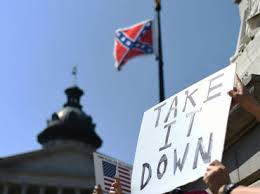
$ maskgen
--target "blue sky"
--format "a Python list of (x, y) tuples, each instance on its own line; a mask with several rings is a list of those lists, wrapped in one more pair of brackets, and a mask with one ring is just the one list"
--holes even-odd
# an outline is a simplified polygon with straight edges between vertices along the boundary
[[(113, 55), (114, 33), (116, 29), (128, 26), (154, 17), (154, 0), (148, 0), (22, 0), (0, 0), (0, 22), (1, 26), (0, 37), (0, 59), (1, 69), (0, 84), (1, 92), (0, 101), (1, 105), (0, 118), (0, 157), (7, 156), (42, 148), (36, 139), (37, 134), (41, 132), (46, 126), (46, 122), (52, 113), (61, 109), (65, 101), (64, 89), (72, 85), (73, 81), (71, 71), (73, 64), (78, 64), (78, 86), (84, 90), (85, 94), (81, 101), (85, 112), (91, 116), (96, 124), (96, 132), (100, 135), (104, 142), (102, 147), (99, 151), (129, 163), (133, 162), (138, 135), (142, 118), (143, 112), (158, 103), (158, 67), (153, 55), (130, 60), (120, 73), (115, 70)], [(213, 1), (205, 0), (195, 1), (173, 0), (162, 0), (162, 32), (164, 59), (165, 93), (169, 97), (188, 86), (213, 73), (229, 64), (229, 58), (234, 54), (238, 35), (240, 22), (238, 8), (231, 0), (221, 0)]]

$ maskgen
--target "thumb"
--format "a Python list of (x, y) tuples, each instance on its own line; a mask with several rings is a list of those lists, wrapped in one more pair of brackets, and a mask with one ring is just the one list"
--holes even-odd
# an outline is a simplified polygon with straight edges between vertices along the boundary
[(234, 90), (230, 90), (228, 93), (229, 96), (233, 98), (235, 97), (235, 91)]

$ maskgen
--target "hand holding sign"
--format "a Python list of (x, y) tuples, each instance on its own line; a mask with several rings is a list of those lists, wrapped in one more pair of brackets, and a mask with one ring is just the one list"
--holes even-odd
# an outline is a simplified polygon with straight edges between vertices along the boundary
[(228, 94), (233, 98), (235, 102), (236, 102), (247, 111), (254, 115), (259, 122), (260, 120), (260, 105), (258, 101), (251, 95), (250, 94), (247, 89), (243, 84), (237, 75), (236, 76), (236, 83), (234, 88), (232, 89), (234, 90), (230, 90)]
[(112, 184), (110, 188), (109, 194), (122, 194), (121, 184), (119, 179), (116, 178), (116, 179)]
[(103, 194), (102, 190), (100, 185), (96, 185), (94, 188), (94, 189), (92, 194)]
[[(101, 187), (106, 193), (111, 192), (116, 192), (116, 194), (120, 194), (121, 190), (126, 194), (132, 193), (130, 191), (131, 177), (132, 167), (129, 165), (123, 162), (116, 159), (100, 153), (95, 152), (93, 153), (94, 159), (94, 160), (96, 184), (99, 184)], [(113, 188), (111, 190), (111, 186), (112, 184)]]
[(203, 180), (208, 186), (210, 190), (214, 193), (218, 193), (219, 190), (221, 186), (226, 184), (230, 184), (231, 182), (228, 171), (227, 170), (223, 164), (216, 160), (212, 162), (207, 169), (207, 170), (203, 178)]
[(209, 163), (214, 159), (221, 160), (223, 150), (227, 120), (228, 116), (231, 99), (227, 94), (233, 87), (235, 71), (235, 65), (231, 65), (191, 86), (145, 112), (143, 118), (137, 146), (133, 172), (131, 190), (133, 194), (154, 193), (164, 193), (177, 187), (188, 183), (197, 179), (203, 175)]

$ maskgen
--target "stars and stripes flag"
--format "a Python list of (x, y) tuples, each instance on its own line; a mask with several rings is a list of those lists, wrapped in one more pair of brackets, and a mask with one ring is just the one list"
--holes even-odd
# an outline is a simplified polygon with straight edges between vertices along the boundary
[(96, 184), (97, 184), (101, 185), (103, 191), (109, 192), (111, 184), (115, 181), (115, 177), (119, 179), (121, 184), (123, 194), (130, 194), (131, 192), (131, 181), (132, 167), (129, 165), (123, 162), (110, 157), (103, 154), (98, 153), (94, 153), (95, 174), (96, 178)]
[(154, 53), (153, 42), (153, 20), (148, 20), (136, 24), (130, 27), (125, 28), (116, 30), (116, 35), (115, 39), (114, 52), (115, 61), (116, 61), (115, 65), (118, 70), (120, 70), (123, 65), (130, 59), (135, 58), (133, 57)]

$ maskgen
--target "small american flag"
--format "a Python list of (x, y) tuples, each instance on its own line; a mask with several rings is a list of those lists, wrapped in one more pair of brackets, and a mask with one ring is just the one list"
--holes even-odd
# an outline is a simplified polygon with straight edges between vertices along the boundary
[(105, 191), (109, 191), (110, 189), (111, 184), (114, 182), (116, 177), (120, 180), (122, 191), (125, 194), (129, 194), (132, 192), (130, 191), (131, 185), (131, 169), (128, 168), (120, 165), (116, 165), (107, 161), (102, 160), (103, 173), (104, 179)]

